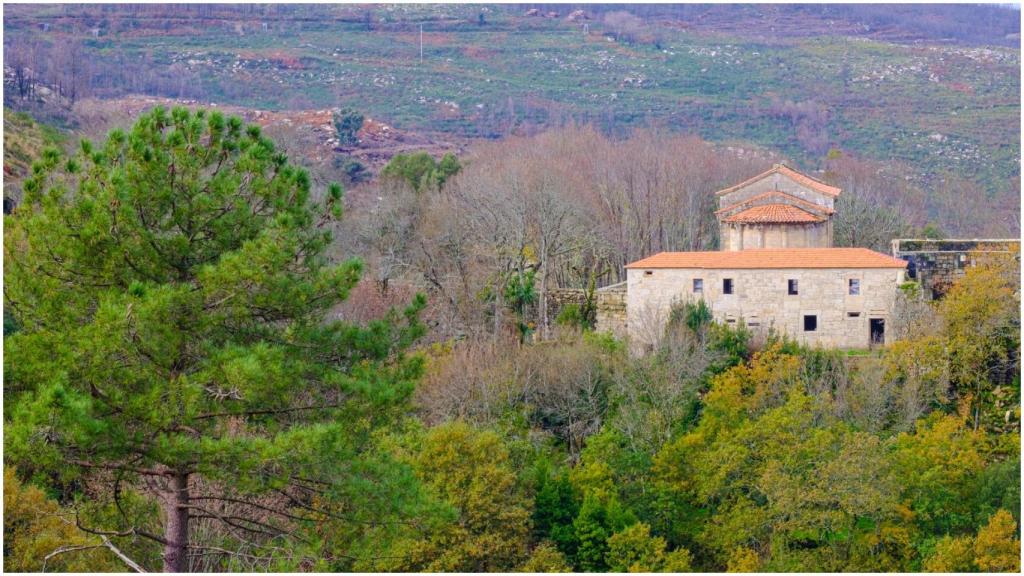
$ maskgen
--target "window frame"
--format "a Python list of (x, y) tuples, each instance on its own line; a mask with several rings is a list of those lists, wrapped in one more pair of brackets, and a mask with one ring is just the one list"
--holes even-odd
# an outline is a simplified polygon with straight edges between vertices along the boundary
[(858, 296), (861, 295), (861, 278), (848, 278), (848, 295)]
[(703, 288), (704, 288), (703, 278), (692, 278), (692, 293), (697, 294), (703, 294), (704, 292)]
[[(818, 314), (803, 314), (803, 332), (816, 332), (818, 327), (818, 321), (817, 323)], [(808, 320), (810, 319), (813, 325), (808, 329)]]
[(722, 289), (724, 295), (733, 295), (735, 290), (734, 282), (734, 278), (723, 278), (723, 284)]
[(787, 294), (792, 296), (793, 295), (799, 295), (799, 288), (798, 279), (792, 278), (787, 279)]

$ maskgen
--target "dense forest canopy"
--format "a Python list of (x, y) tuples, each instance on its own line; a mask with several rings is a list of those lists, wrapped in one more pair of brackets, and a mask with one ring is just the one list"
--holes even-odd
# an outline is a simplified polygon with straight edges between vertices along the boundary
[[(590, 279), (651, 242), (709, 243), (703, 221), (651, 222), (609, 213), (623, 224), (606, 238), (579, 233), (602, 212), (578, 212), (553, 193), (552, 182), (588, 181), (601, 165), (612, 179), (592, 192), (628, 196), (594, 206), (681, 200), (645, 184), (633, 190), (614, 181), (691, 179), (695, 192), (720, 186), (715, 154), (699, 140), (644, 134), (634, 144), (648, 162), (616, 156), (602, 134), (587, 130), (494, 144), (489, 160), (426, 164), (406, 158), (378, 184), (383, 203), (357, 223), (340, 225), (342, 187), (320, 190), (256, 127), (218, 112), (157, 109), (97, 143), (85, 140), (68, 156), (48, 146), (35, 159), (20, 202), (5, 219), (5, 570), (117, 570), (658, 571), (1014, 571), (1020, 568), (1020, 319), (1019, 254), (972, 268), (940, 303), (924, 302), (911, 284), (902, 289), (898, 329), (905, 338), (882, 350), (856, 354), (801, 347), (783, 337), (754, 338), (743, 326), (717, 324), (703, 303), (680, 305), (652, 353), (632, 356), (621, 341), (592, 331), (592, 317), (580, 310), (543, 323), (545, 284), (567, 274)], [(653, 151), (665, 143), (700, 167), (683, 172)], [(362, 262), (345, 257), (352, 249), (371, 257), (366, 279)], [(428, 297), (413, 292), (417, 274)], [(508, 189), (497, 201), (484, 190)]]

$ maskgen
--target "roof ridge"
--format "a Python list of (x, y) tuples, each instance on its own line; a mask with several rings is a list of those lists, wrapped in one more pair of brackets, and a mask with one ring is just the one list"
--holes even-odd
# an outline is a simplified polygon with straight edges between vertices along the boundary
[(715, 211), (716, 215), (721, 213), (750, 203), (767, 196), (778, 195), (785, 197), (799, 203), (816, 209), (828, 214), (833, 214), (834, 210), (797, 197), (777, 189), (774, 189), (760, 194)]
[(774, 173), (782, 173), (799, 183), (805, 183), (800, 180), (806, 181), (806, 185), (823, 193), (836, 197), (841, 193), (842, 189), (827, 184), (812, 177), (804, 174), (790, 167), (783, 163), (776, 163), (769, 169), (740, 183), (720, 190), (715, 193), (717, 197), (728, 193), (760, 180)]
[(840, 188), (827, 184), (813, 177), (793, 169), (781, 163), (779, 166), (780, 171), (796, 180), (803, 179), (810, 181), (812, 188), (814, 184), (820, 186), (819, 190), (838, 196), (841, 192)]

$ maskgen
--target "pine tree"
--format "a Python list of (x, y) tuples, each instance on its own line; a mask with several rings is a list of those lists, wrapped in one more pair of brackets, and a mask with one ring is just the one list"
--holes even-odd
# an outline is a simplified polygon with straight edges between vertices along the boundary
[[(193, 522), (220, 523), (233, 537), (217, 546), (247, 546), (249, 555), (272, 554), (264, 544), (299, 537), (308, 521), (337, 516), (344, 502), (344, 518), (376, 517), (372, 502), (395, 509), (402, 499), (373, 493), (386, 487), (401, 491), (401, 482), (374, 481), (388, 470), (387, 462), (374, 461), (367, 448), (373, 431), (401, 412), (422, 366), (419, 358), (402, 353), (423, 332), (417, 316), (425, 301), (419, 295), (408, 308), (360, 328), (327, 317), (359, 280), (362, 265), (355, 259), (333, 264), (326, 255), (333, 223), (341, 214), (341, 187), (332, 184), (322, 201), (314, 201), (309, 174), (293, 166), (257, 128), (217, 112), (155, 109), (139, 118), (129, 132), (114, 130), (100, 147), (85, 140), (71, 158), (47, 149), (24, 185), (25, 199), (4, 222), (5, 306), (14, 314), (21, 331), (5, 338), (5, 443), (7, 463), (68, 488), (85, 479), (96, 493), (118, 504), (124, 485), (144, 489), (163, 506), (162, 534), (147, 532), (129, 512), (105, 525), (82, 525), (88, 532), (113, 538), (140, 537), (160, 544), (165, 571), (187, 571), (192, 559), (211, 552), (189, 536)], [(228, 502), (233, 508), (230, 517), (216, 510)]]

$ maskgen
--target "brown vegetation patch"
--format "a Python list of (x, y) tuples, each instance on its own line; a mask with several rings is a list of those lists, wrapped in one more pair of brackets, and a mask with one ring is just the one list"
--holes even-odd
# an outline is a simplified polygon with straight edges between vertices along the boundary
[[(451, 44), (453, 39), (452, 35), (448, 33), (429, 32), (425, 31), (422, 34), (422, 41), (424, 46), (446, 46)], [(413, 32), (396, 34), (394, 38), (399, 41), (411, 44), (419, 45), (421, 37), (420, 32), (417, 30)]]

